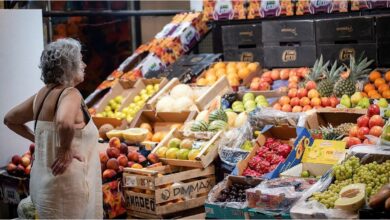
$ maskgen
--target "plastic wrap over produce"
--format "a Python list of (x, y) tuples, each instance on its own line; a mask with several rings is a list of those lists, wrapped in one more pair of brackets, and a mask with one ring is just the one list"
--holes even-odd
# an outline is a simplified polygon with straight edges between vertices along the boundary
[(248, 120), (251, 124), (253, 130), (257, 130), (260, 131), (267, 125), (275, 125), (277, 126), (282, 125), (286, 125), (298, 127), (305, 127), (306, 119), (307, 117), (305, 113), (297, 113), (285, 112), (277, 110), (270, 108), (258, 108), (253, 111), (249, 113)]
[[(357, 211), (350, 211), (338, 208), (328, 208), (323, 204), (312, 198), (314, 193), (327, 191), (334, 183), (336, 179), (338, 171), (333, 168), (323, 175), (321, 179), (302, 195), (302, 196), (295, 204), (290, 211), (292, 218), (304, 219), (305, 218), (325, 218), (332, 219), (336, 218), (340, 219), (355, 219), (359, 217)], [(379, 146), (365, 145), (361, 144), (354, 147), (347, 152), (347, 156), (341, 164), (343, 164), (350, 159), (354, 157), (359, 158), (359, 164), (365, 164), (376, 163), (380, 164), (390, 159), (390, 146)], [(351, 179), (354, 176), (356, 171), (354, 170), (351, 175)], [(371, 176), (374, 174), (368, 173), (367, 176)], [(351, 182), (347, 185), (353, 185)], [(368, 198), (363, 201), (369, 201)]]
[(234, 166), (241, 160), (245, 159), (249, 152), (245, 145), (250, 145), (250, 149), (253, 145), (253, 143), (246, 143), (252, 140), (253, 136), (252, 133), (252, 129), (249, 122), (247, 122), (241, 127), (232, 129), (224, 133), (219, 143), (218, 149), (220, 158), (223, 162), (229, 165)]

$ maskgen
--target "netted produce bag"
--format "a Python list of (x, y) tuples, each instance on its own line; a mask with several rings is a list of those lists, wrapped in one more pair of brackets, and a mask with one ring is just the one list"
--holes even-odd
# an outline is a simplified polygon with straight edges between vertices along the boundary
[(358, 218), (358, 209), (364, 206), (370, 200), (370, 196), (374, 195), (379, 191), (381, 187), (389, 182), (390, 172), (390, 147), (386, 146), (358, 145), (347, 151), (347, 156), (341, 164), (336, 165), (330, 170), (301, 197), (290, 211), (293, 218), (334, 218), (351, 219)]
[(306, 113), (299, 113), (285, 112), (277, 110), (270, 108), (258, 108), (253, 111), (249, 113), (248, 118), (253, 130), (261, 131), (266, 125), (275, 125), (277, 126), (282, 125), (286, 125), (298, 127), (304, 127), (305, 125), (307, 116)]
[(35, 219), (36, 215), (36, 210), (31, 200), (31, 197), (29, 196), (19, 202), (17, 209), (18, 218), (21, 219)]
[(249, 122), (246, 122), (243, 126), (239, 128), (235, 128), (223, 133), (218, 146), (218, 151), (221, 161), (231, 166), (235, 166), (237, 162), (244, 159), (250, 152), (254, 145), (252, 130)]

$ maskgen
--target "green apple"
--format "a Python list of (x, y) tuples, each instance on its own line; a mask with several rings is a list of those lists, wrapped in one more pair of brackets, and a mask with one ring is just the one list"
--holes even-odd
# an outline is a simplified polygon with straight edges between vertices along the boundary
[(255, 97), (253, 93), (246, 93), (245, 95), (244, 93), (243, 100), (244, 104), (245, 103), (250, 100), (255, 100)]
[(268, 102), (264, 101), (259, 102), (257, 103), (257, 107), (268, 107), (269, 106)]
[(243, 102), (239, 101), (235, 101), (234, 103), (233, 101), (232, 108), (240, 106), (241, 108), (241, 106), (244, 107), (244, 106)]
[(245, 109), (252, 109), (256, 108), (256, 102), (253, 100), (250, 100), (246, 101), (244, 105)]
[(359, 106), (364, 109), (367, 109), (370, 105), (369, 99), (367, 97), (363, 97), (358, 103), (358, 107)]
[(99, 117), (104, 117), (103, 114), (104, 113), (98, 113), (94, 116)]
[(380, 98), (377, 104), (379, 105), (379, 107), (383, 108), (387, 108), (388, 107), (388, 103), (386, 99), (384, 98)]
[(154, 91), (154, 86), (152, 85), (147, 85), (146, 88), (147, 91)]
[(114, 117), (114, 113), (112, 112), (107, 112), (106, 117), (113, 118)]
[(154, 86), (154, 91), (158, 91), (159, 89), (159, 84), (154, 84), (153, 88)]
[(115, 99), (113, 99), (109, 101), (108, 105), (111, 106), (115, 105), (116, 103)]
[(154, 90), (148, 90), (147, 93), (149, 96), (153, 95), (154, 94)]
[(386, 109), (385, 112), (385, 117), (390, 118), (390, 109)]
[(133, 117), (131, 116), (127, 116), (126, 119), (127, 122), (130, 123), (131, 123), (131, 122), (133, 119)]
[(301, 177), (307, 178), (311, 176), (310, 175), (309, 171), (305, 170), (303, 172), (302, 170)]
[(141, 96), (138, 95), (134, 97), (133, 101), (136, 103), (138, 102), (142, 99)]
[(226, 112), (232, 112), (234, 111), (230, 108), (227, 108), (223, 110)]
[(149, 95), (147, 94), (142, 94), (141, 96), (142, 100), (147, 100), (149, 97)]
[(267, 101), (265, 97), (262, 95), (260, 95), (255, 98), (255, 102), (258, 103), (261, 101)]
[(129, 106), (130, 109), (135, 108), (137, 106), (136, 103), (131, 103)]
[(147, 90), (146, 89), (142, 89), (140, 93), (141, 98), (143, 96), (141, 95), (146, 95), (147, 94)]

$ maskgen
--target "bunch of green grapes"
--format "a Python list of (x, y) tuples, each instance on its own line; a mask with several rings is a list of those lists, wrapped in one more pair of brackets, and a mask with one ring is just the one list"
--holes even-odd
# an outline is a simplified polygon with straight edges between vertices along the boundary
[(323, 204), (328, 208), (333, 208), (336, 200), (338, 199), (339, 195), (338, 195), (342, 188), (348, 185), (357, 183), (361, 183), (366, 184), (366, 194), (368, 198), (373, 195), (377, 193), (383, 185), (389, 182), (390, 174), (390, 159), (380, 165), (375, 161), (369, 164), (361, 165), (360, 164), (359, 158), (353, 156), (342, 164), (335, 165), (333, 169), (334, 171), (335, 181), (330, 185), (326, 191), (322, 192), (318, 192), (314, 193), (310, 200), (315, 200)]

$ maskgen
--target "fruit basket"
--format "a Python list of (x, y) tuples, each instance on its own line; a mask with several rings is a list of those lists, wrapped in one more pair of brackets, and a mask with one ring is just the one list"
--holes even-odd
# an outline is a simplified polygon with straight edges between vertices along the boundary
[(174, 166), (194, 167), (199, 168), (204, 168), (210, 165), (218, 155), (218, 146), (217, 148), (218, 141), (221, 135), (222, 131), (217, 132), (213, 137), (209, 140), (192, 139), (184, 136), (174, 128), (165, 137), (153, 150), (152, 153), (156, 154), (164, 164), (168, 164)]
[(208, 193), (215, 184), (215, 170), (214, 166), (210, 166), (204, 169), (195, 169), (175, 167), (169, 165), (150, 169), (139, 169), (125, 168), (124, 172), (123, 183), (125, 198), (129, 215), (138, 214), (146, 214), (158, 216), (176, 212), (200, 206), (203, 206)]

